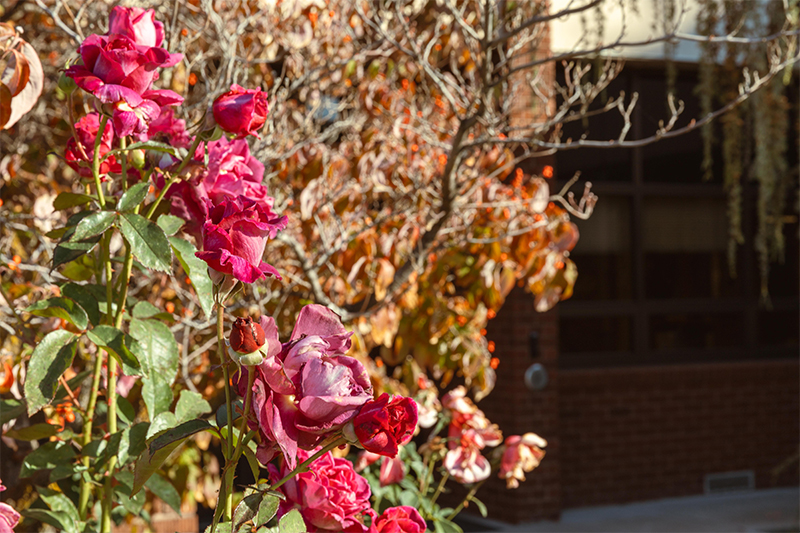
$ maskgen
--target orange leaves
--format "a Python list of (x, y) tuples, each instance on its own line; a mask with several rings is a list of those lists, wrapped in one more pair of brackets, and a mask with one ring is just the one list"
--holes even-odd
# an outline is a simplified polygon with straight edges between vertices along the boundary
[(381, 301), (386, 297), (388, 288), (394, 280), (396, 269), (387, 259), (379, 259), (378, 271), (374, 281), (374, 293), (377, 301)]
[(26, 113), (31, 109), (38, 99), (42, 91), (44, 75), (39, 57), (33, 47), (19, 37), (14, 27), (9, 23), (0, 23), (0, 129), (9, 129)]

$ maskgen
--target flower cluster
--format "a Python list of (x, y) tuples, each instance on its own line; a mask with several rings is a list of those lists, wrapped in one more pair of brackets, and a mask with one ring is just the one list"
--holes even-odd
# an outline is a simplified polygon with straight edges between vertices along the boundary
[(448, 429), (449, 449), (444, 460), (444, 466), (452, 477), (462, 483), (474, 483), (487, 479), (491, 473), (491, 465), (486, 457), (481, 454), (482, 450), (488, 446), (498, 446), (502, 441), (502, 434), (497, 425), (491, 424), (483, 412), (467, 397), (465, 388), (460, 386), (446, 394), (442, 400), (443, 407), (449, 414), (451, 421)]
[[(259, 325), (264, 334), (262, 347), (263, 360), (257, 365), (243, 370), (237, 382), (239, 395), (247, 395), (247, 372), (255, 372), (253, 387), (254, 416), (248, 423), (261, 434), (257, 457), (264, 464), (281, 452), (289, 468), (295, 468), (300, 450), (311, 450), (342, 435), (346, 424), (352, 421), (355, 435), (352, 440), (377, 453), (394, 457), (398, 452), (397, 446), (408, 441), (415, 429), (417, 421), (415, 404), (408, 398), (390, 398), (386, 394), (374, 402), (371, 382), (364, 367), (357, 359), (345, 355), (351, 344), (351, 333), (346, 330), (336, 314), (323, 306), (309, 305), (301, 310), (289, 341), (281, 345), (274, 319), (262, 316)], [(231, 346), (241, 345), (241, 350), (250, 351), (253, 345), (240, 342), (241, 333), (231, 338)]]

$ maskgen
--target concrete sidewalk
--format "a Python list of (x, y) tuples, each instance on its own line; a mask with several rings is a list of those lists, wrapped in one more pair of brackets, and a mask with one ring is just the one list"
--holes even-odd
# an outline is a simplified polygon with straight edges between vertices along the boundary
[(559, 522), (544, 521), (519, 525), (512, 525), (464, 516), (464, 532), (489, 532), (493, 531), (512, 532), (604, 532), (623, 533), (656, 532), (671, 533), (675, 532), (756, 533), (800, 532), (800, 488), (781, 488), (667, 499), (622, 505), (573, 509), (563, 512)]

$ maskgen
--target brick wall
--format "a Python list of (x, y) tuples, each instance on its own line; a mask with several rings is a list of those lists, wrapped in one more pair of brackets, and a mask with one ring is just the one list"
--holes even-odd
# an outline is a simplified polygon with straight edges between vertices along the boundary
[(798, 451), (800, 427), (800, 387), (798, 383), (798, 361), (763, 361), (563, 372), (559, 378), (561, 491), (563, 508), (652, 499), (703, 493), (703, 475), (742, 470), (755, 470), (757, 488), (798, 483), (797, 464), (774, 480), (770, 470)]

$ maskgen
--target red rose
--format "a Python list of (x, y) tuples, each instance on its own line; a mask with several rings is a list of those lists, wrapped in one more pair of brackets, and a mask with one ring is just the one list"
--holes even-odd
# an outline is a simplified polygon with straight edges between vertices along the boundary
[(377, 400), (367, 402), (353, 421), (355, 434), (362, 446), (367, 450), (380, 455), (395, 457), (398, 452), (398, 446), (407, 443), (412, 437), (417, 425), (418, 416), (416, 403), (410, 398), (398, 396), (393, 397), (384, 392)]
[(267, 94), (260, 89), (250, 90), (234, 84), (230, 91), (218, 97), (214, 102), (212, 108), (214, 118), (219, 127), (226, 132), (242, 137), (252, 134), (258, 136), (257, 133), (265, 123), (268, 111)]
[(386, 509), (374, 522), (371, 529), (371, 533), (423, 533), (427, 530), (427, 525), (415, 508), (408, 506), (400, 506)]
[(230, 345), (232, 349), (239, 353), (248, 354), (254, 352), (263, 346), (266, 342), (265, 333), (263, 329), (259, 323), (254, 321), (250, 317), (240, 318), (235, 320), (230, 336)]
[(108, 34), (118, 34), (129, 38), (138, 45), (150, 47), (160, 47), (164, 39), (164, 24), (155, 20), (155, 13), (153, 9), (144, 9), (136, 7), (129, 8), (115, 5), (109, 16), (109, 29)]
[[(93, 160), (94, 146), (100, 123), (99, 113), (89, 113), (80, 119), (74, 126), (75, 136), (68, 139), (66, 144), (65, 157), (67, 164), (82, 176), (88, 178), (92, 177), (91, 165)], [(107, 123), (98, 148), (100, 157), (104, 156), (111, 149), (114, 138), (113, 124)], [(113, 155), (100, 163), (100, 175), (104, 175), (110, 172), (121, 172), (121, 167)]]

